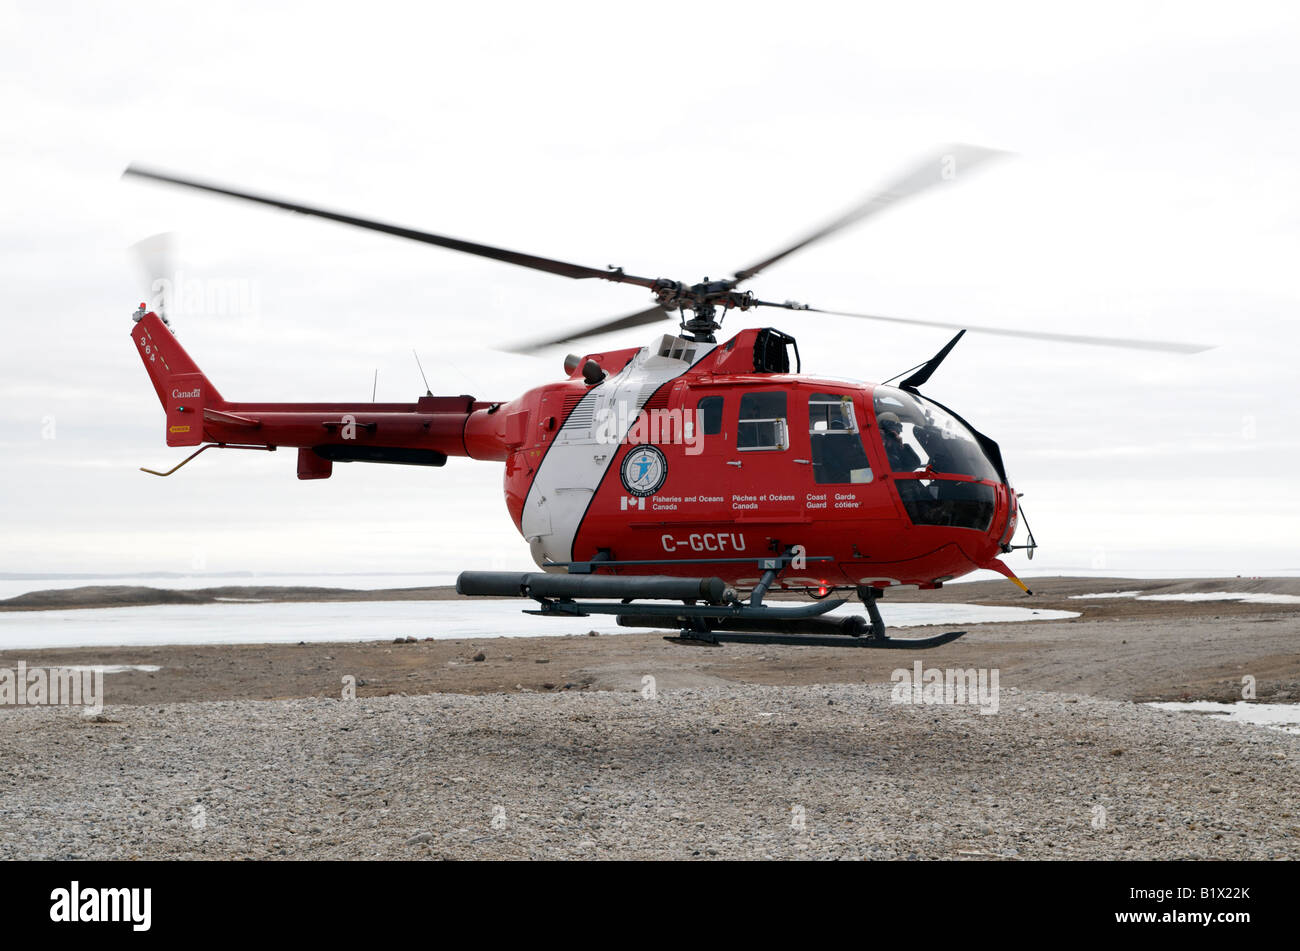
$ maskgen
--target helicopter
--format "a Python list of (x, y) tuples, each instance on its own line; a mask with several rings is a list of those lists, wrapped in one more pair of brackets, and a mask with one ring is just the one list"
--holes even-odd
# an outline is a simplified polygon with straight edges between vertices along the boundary
[[(251, 202), (575, 279), (631, 284), (651, 292), (652, 306), (620, 318), (516, 345), (517, 352), (570, 343), (595, 334), (641, 327), (676, 317), (677, 327), (644, 345), (566, 356), (562, 378), (503, 401), (427, 394), (410, 403), (257, 403), (226, 400), (176, 339), (164, 306), (139, 305), (131, 335), (165, 412), (167, 446), (200, 448), (161, 476), (169, 476), (207, 449), (296, 450), (298, 479), (329, 479), (337, 462), (441, 467), (454, 455), (503, 465), (505, 505), (540, 572), (462, 571), (456, 586), (461, 595), (532, 598), (530, 614), (570, 617), (609, 614), (628, 627), (679, 628), (672, 640), (915, 649), (947, 644), (965, 631), (905, 639), (888, 635), (876, 601), (891, 588), (933, 589), (980, 568), (998, 572), (1031, 593), (1000, 556), (1037, 548), (996, 442), (921, 390), (967, 331), (1068, 343), (1186, 353), (1210, 349), (1196, 344), (976, 326), (818, 308), (802, 303), (761, 299), (739, 286), (789, 256), (922, 192), (949, 183), (1006, 153), (969, 145), (952, 144), (808, 234), (724, 279), (693, 282), (633, 275), (619, 267), (595, 268), (362, 218), (134, 165), (123, 175)], [(749, 327), (719, 341), (724, 316), (761, 308), (940, 327), (959, 331), (932, 357), (886, 383), (849, 382), (804, 374), (796, 338), (774, 327)], [(774, 590), (807, 594), (809, 603), (763, 603)], [(855, 593), (867, 613), (831, 617)], [(1028, 540), (1013, 543), (1023, 522)]]

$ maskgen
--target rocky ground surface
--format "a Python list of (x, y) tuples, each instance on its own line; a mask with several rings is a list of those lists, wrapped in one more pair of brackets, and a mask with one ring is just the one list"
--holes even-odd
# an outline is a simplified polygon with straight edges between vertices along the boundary
[(0, 718), (0, 858), (1008, 858), (1300, 858), (1300, 736), (1084, 696), (1002, 688), (998, 713), (983, 715), (973, 706), (895, 704), (888, 685), (740, 686), (661, 691), (654, 700), (626, 691), (209, 702), (109, 707), (98, 719), (65, 709), (21, 708)]
[[(1068, 858), (1300, 858), (1300, 735), (1140, 706), (1144, 699), (1241, 699), (1243, 676), (1255, 679), (1258, 700), (1293, 703), (1300, 695), (1300, 608), (1295, 604), (1074, 599), (1073, 594), (1137, 590), (1163, 594), (1221, 591), (1300, 593), (1294, 578), (1141, 582), (1098, 579), (1035, 579), (1033, 598), (1020, 598), (1003, 583), (954, 586), (935, 592), (891, 592), (891, 600), (955, 600), (1079, 611), (1075, 620), (976, 625), (961, 640), (926, 652), (667, 644), (660, 634), (428, 640), (417, 630), (409, 638), (316, 644), (0, 650), (0, 668), (98, 664), (159, 666), (106, 674), (106, 709), (97, 717), (67, 708), (0, 706), (0, 858)], [(981, 715), (977, 706), (891, 703), (890, 673), (920, 660), (927, 668), (981, 668), (999, 673), (999, 712)], [(356, 699), (341, 699), (344, 677), (354, 680)], [(87, 592), (87, 606), (122, 593)], [(651, 677), (657, 697), (642, 696)]]

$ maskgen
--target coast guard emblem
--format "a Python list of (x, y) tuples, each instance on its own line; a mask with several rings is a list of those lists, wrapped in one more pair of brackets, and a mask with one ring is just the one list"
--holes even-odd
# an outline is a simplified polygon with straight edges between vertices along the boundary
[(635, 447), (625, 456), (621, 466), (621, 480), (626, 490), (634, 496), (643, 497), (652, 495), (662, 487), (667, 475), (667, 461), (662, 451), (654, 446), (644, 445)]

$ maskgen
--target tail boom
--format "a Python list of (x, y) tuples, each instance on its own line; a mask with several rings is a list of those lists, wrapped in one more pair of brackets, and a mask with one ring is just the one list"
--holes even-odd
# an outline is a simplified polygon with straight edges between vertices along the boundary
[(328, 478), (335, 460), (441, 466), (451, 456), (504, 461), (507, 454), (505, 439), (506, 404), (476, 401), (472, 396), (425, 396), (412, 403), (238, 403), (225, 400), (177, 341), (171, 330), (156, 314), (148, 313), (139, 318), (131, 333), (167, 417), (166, 441), (168, 446), (194, 446), (203, 443), (264, 448), (290, 447), (299, 449), (298, 472), (299, 479)]

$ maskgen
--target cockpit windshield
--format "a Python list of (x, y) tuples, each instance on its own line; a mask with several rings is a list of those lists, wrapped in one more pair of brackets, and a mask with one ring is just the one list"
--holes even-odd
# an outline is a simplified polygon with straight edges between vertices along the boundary
[(1001, 481), (996, 470), (969, 429), (940, 407), (924, 398), (892, 387), (876, 386), (874, 396), (875, 415), (891, 468), (896, 472), (929, 470), (936, 474), (958, 474), (994, 482)]

